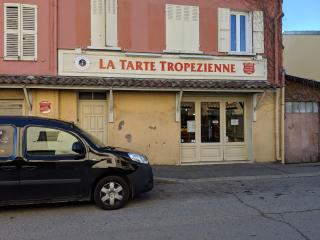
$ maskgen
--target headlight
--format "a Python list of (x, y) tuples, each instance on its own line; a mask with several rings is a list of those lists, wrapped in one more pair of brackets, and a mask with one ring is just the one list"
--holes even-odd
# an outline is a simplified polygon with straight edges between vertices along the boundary
[(148, 164), (148, 160), (145, 156), (138, 154), (132, 153), (130, 153), (128, 154), (131, 159), (132, 160), (136, 162), (144, 164)]

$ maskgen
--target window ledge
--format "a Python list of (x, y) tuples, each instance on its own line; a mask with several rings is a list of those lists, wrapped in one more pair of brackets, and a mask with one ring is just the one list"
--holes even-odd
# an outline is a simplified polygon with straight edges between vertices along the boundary
[(200, 55), (204, 53), (201, 51), (189, 51), (173, 50), (165, 50), (162, 52), (166, 53), (177, 54), (196, 54)]
[(230, 55), (239, 56), (256, 56), (257, 54), (256, 53), (248, 52), (229, 52), (226, 54)]
[(123, 50), (119, 47), (107, 47), (109, 46), (103, 47), (89, 46), (88, 45), (88, 49), (93, 50), (107, 50), (116, 51), (120, 51)]

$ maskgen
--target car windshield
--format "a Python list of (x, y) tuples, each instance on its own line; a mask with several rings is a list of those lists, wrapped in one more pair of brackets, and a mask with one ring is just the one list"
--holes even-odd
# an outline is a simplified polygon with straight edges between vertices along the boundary
[(89, 133), (77, 126), (73, 126), (83, 135), (98, 148), (106, 148), (105, 144), (96, 137)]

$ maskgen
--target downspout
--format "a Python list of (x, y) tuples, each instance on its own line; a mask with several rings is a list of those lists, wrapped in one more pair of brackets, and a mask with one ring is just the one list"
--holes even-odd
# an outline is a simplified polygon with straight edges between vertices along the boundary
[[(275, 61), (275, 83), (279, 85), (279, 45), (278, 41), (279, 39), (279, 28), (278, 24), (279, 20), (283, 17), (283, 13), (282, 10), (281, 10), (274, 20), (275, 32), (274, 41), (275, 47), (274, 51)], [(279, 93), (280, 93), (277, 89), (276, 96), (275, 116), (275, 135), (276, 141), (275, 145), (276, 149), (276, 160), (279, 161), (283, 161), (280, 152), (280, 132), (279, 113), (279, 103), (280, 98)], [(277, 8), (278, 7), (274, 8), (277, 9)]]
[(282, 79), (283, 83), (282, 90), (282, 95), (281, 108), (282, 112), (281, 121), (281, 130), (282, 128), (281, 135), (281, 148), (282, 152), (281, 156), (282, 160), (282, 164), (285, 164), (285, 82), (284, 84), (285, 79), (285, 75), (283, 72)]

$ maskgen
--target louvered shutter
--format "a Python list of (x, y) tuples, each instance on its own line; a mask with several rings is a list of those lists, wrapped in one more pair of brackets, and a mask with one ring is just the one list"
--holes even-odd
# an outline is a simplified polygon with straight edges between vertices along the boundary
[(106, 36), (105, 21), (105, 0), (91, 0), (91, 46), (94, 47), (105, 47), (106, 39), (105, 34)]
[(117, 29), (117, 0), (106, 0), (106, 45), (109, 46), (116, 47), (118, 46)]
[(230, 48), (230, 9), (224, 8), (219, 8), (218, 11), (218, 51), (221, 52), (229, 52)]
[(253, 39), (252, 41), (253, 35), (252, 31), (253, 29), (253, 24), (252, 17), (253, 19), (252, 15), (253, 15), (251, 11), (248, 15), (247, 34), (246, 32), (247, 36), (247, 52), (252, 53), (253, 51)]
[(182, 50), (190, 52), (198, 52), (199, 50), (199, 7), (197, 6), (184, 6), (183, 9), (183, 25), (184, 23), (183, 32), (183, 48)]
[(254, 11), (253, 14), (253, 52), (258, 53), (264, 53), (264, 15), (262, 11)]
[(19, 5), (21, 4), (5, 4), (4, 7), (4, 22), (5, 26), (4, 33), (4, 59), (7, 60), (18, 60), (20, 56), (20, 23), (20, 10)]
[(37, 7), (34, 5), (21, 4), (21, 9), (21, 59), (24, 60), (36, 60), (37, 58)]
[[(166, 50), (171, 51), (177, 51), (181, 49), (182, 47), (182, 43), (180, 40), (183, 33), (182, 8), (180, 6), (168, 4), (166, 6)], [(180, 24), (180, 29), (178, 29), (178, 28)]]

